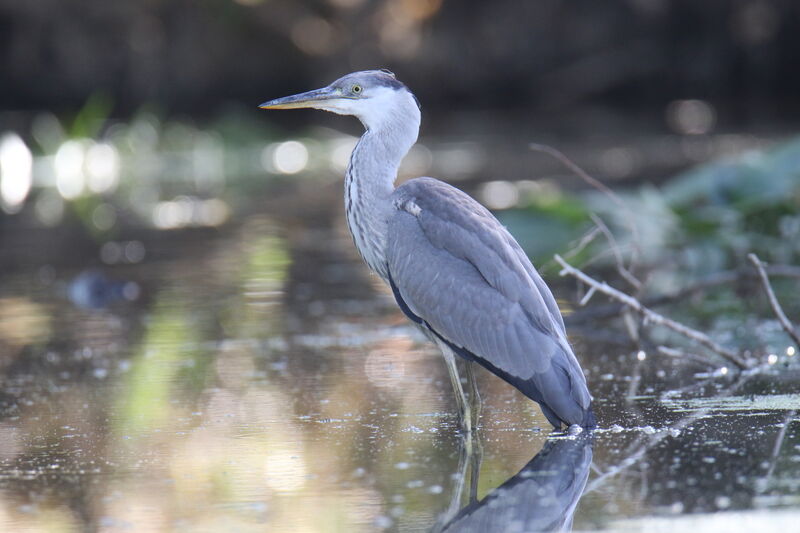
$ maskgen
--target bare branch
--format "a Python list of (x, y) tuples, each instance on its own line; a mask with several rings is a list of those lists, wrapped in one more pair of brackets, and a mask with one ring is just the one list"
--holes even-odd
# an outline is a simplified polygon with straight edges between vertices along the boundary
[(596, 287), (590, 287), (589, 291), (582, 298), (579, 303), (580, 306), (585, 306), (597, 290)]
[(800, 278), (800, 267), (791, 265), (784, 265), (779, 264), (775, 265), (768, 265), (764, 266), (764, 270), (770, 275), (775, 276), (780, 276), (796, 278)]
[(632, 285), (637, 291), (641, 291), (642, 287), (642, 283), (625, 267), (618, 243), (610, 230), (602, 219), (594, 213), (590, 213), (590, 217), (608, 241), (616, 261), (618, 271), (622, 278)]
[(786, 415), (773, 447), (770, 463), (770, 466), (765, 477), (768, 481), (774, 472), (786, 434), (788, 428), (793, 420), (796, 413), (796, 410), (790, 410)]
[(603, 193), (625, 213), (625, 218), (635, 244), (632, 255), (629, 270), (632, 270), (640, 252), (640, 242), (638, 229), (632, 216), (630, 209), (622, 199), (608, 187), (589, 174), (560, 151), (547, 145), (536, 143), (530, 143), (528, 147), (532, 150), (545, 153), (555, 158), (579, 177), (592, 187)]
[(655, 349), (661, 354), (670, 357), (678, 358), (679, 359), (692, 361), (706, 367), (715, 366), (705, 358), (699, 355), (676, 348), (660, 345)]
[(571, 160), (562, 152), (550, 146), (537, 143), (530, 143), (528, 147), (532, 150), (546, 153), (557, 159), (574, 173), (594, 188), (606, 194), (613, 202), (623, 209), (627, 209), (625, 203), (609, 188), (595, 178), (590, 175), (579, 166)]
[(584, 235), (579, 241), (576, 246), (572, 248), (564, 254), (566, 257), (571, 258), (579, 253), (588, 246), (601, 231), (599, 227), (594, 227)]
[(571, 275), (589, 286), (594, 287), (601, 292), (643, 315), (646, 320), (652, 323), (666, 327), (678, 333), (699, 343), (733, 363), (740, 369), (744, 369), (750, 366), (739, 354), (718, 344), (707, 335), (697, 330), (686, 326), (655, 312), (641, 304), (638, 300), (620, 291), (611, 287), (606, 283), (599, 282), (569, 264), (557, 254), (553, 257), (562, 267), (561, 275)]
[(800, 347), (800, 336), (784, 312), (773, 290), (763, 264), (756, 254), (750, 253), (747, 258), (754, 266), (758, 273), (768, 298), (773, 311), (787, 334), (791, 337), (798, 347)]
[[(759, 277), (758, 273), (749, 268), (718, 272), (701, 279), (694, 284), (686, 287), (674, 293), (642, 298), (641, 303), (648, 307), (660, 306), (691, 297), (698, 293), (723, 285), (747, 279)], [(618, 303), (595, 305), (580, 311), (575, 312), (564, 319), (573, 324), (577, 324), (590, 320), (607, 318), (619, 315), (625, 306)], [(765, 272), (770, 276), (776, 276), (800, 279), (800, 267), (789, 265), (764, 265)], [(591, 264), (591, 260), (584, 265)]]

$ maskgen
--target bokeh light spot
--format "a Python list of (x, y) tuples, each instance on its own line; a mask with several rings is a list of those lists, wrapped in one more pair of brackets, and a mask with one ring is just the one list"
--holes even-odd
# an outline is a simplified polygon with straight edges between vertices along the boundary
[(513, 183), (506, 181), (492, 181), (485, 184), (482, 189), (482, 198), (485, 204), (491, 209), (507, 209), (516, 205), (519, 199), (519, 192), (517, 188)]
[(83, 167), (85, 156), (84, 149), (80, 142), (74, 140), (70, 140), (61, 145), (56, 154), (54, 160), (54, 167), (56, 178), (56, 185), (59, 192), (63, 198), (69, 200), (77, 198), (83, 193), (85, 185), (85, 177), (83, 171)]
[(304, 17), (292, 27), (291, 34), (292, 42), (303, 52), (310, 55), (326, 55), (332, 53), (335, 49), (335, 33), (333, 28), (330, 23), (323, 19), (318, 17)]
[(286, 174), (295, 174), (300, 172), (306, 168), (309, 158), (309, 154), (305, 145), (298, 141), (287, 141), (278, 145), (274, 150), (272, 157), (272, 164), (277, 171)]
[(88, 187), (92, 192), (100, 194), (111, 191), (117, 186), (119, 179), (120, 162), (118, 152), (112, 145), (101, 143), (92, 146), (86, 151), (86, 165), (87, 183)]
[(669, 125), (678, 133), (686, 135), (699, 135), (709, 133), (714, 127), (716, 120), (716, 112), (712, 105), (706, 101), (690, 99), (691, 100), (677, 100), (672, 102), (667, 106), (666, 113), (666, 118)]
[(32, 182), (32, 171), (33, 159), (30, 151), (23, 140), (17, 135), (13, 133), (8, 133), (0, 141), (0, 205), (6, 212), (11, 213), (17, 212), (22, 206), (29, 193)]
[(95, 207), (92, 213), (92, 222), (96, 228), (102, 231), (106, 231), (110, 229), (115, 225), (117, 218), (116, 210), (113, 205), (107, 203), (103, 203)]

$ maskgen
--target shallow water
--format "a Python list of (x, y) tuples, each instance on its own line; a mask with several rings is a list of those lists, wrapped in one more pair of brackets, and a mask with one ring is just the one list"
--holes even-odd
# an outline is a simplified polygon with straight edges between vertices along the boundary
[[(799, 373), (783, 359), (760, 374), (713, 376), (714, 369), (633, 352), (576, 334), (572, 338), (596, 400), (600, 428), (590, 437), (553, 436), (538, 408), (511, 387), (480, 369), (479, 382), (484, 402), (477, 442), (468, 444), (460, 437), (448, 378), (440, 355), (408, 324), (381, 283), (362, 266), (336, 210), (313, 218), (253, 215), (220, 231), (163, 232), (140, 237), (129, 261), (100, 269), (94, 256), (79, 264), (26, 264), (4, 278), (0, 290), (0, 524), (3, 531), (528, 531), (566, 526), (577, 530), (668, 531), (742, 531), (791, 529), (800, 517), (800, 398)], [(473, 488), (470, 469), (480, 470)]]

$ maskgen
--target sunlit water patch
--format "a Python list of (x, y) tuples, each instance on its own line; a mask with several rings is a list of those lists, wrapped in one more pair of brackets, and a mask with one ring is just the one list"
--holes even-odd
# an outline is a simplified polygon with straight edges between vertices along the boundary
[(741, 412), (756, 411), (781, 411), (800, 410), (800, 394), (779, 394), (777, 395), (763, 395), (735, 396), (716, 398), (694, 398), (683, 400), (670, 399), (663, 401), (665, 405), (675, 411), (686, 412), (694, 411), (703, 409), (717, 411)]

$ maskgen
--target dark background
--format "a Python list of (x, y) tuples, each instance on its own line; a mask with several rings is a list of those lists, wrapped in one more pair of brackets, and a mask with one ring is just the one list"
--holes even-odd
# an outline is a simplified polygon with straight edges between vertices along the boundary
[(0, 109), (73, 113), (97, 92), (111, 97), (115, 117), (126, 117), (147, 103), (168, 115), (209, 116), (232, 102), (247, 107), (268, 98), (324, 84), (351, 70), (388, 66), (410, 85), (426, 107), (435, 111), (521, 107), (551, 112), (598, 104), (659, 115), (673, 99), (696, 98), (711, 101), (720, 112), (720, 122), (736, 125), (769, 122), (792, 122), (800, 118), (800, 71), (797, 67), (800, 48), (800, 4), (794, 0), (634, 0), (602, 2), (591, 0), (477, 1), (411, 0), (0, 0)]

